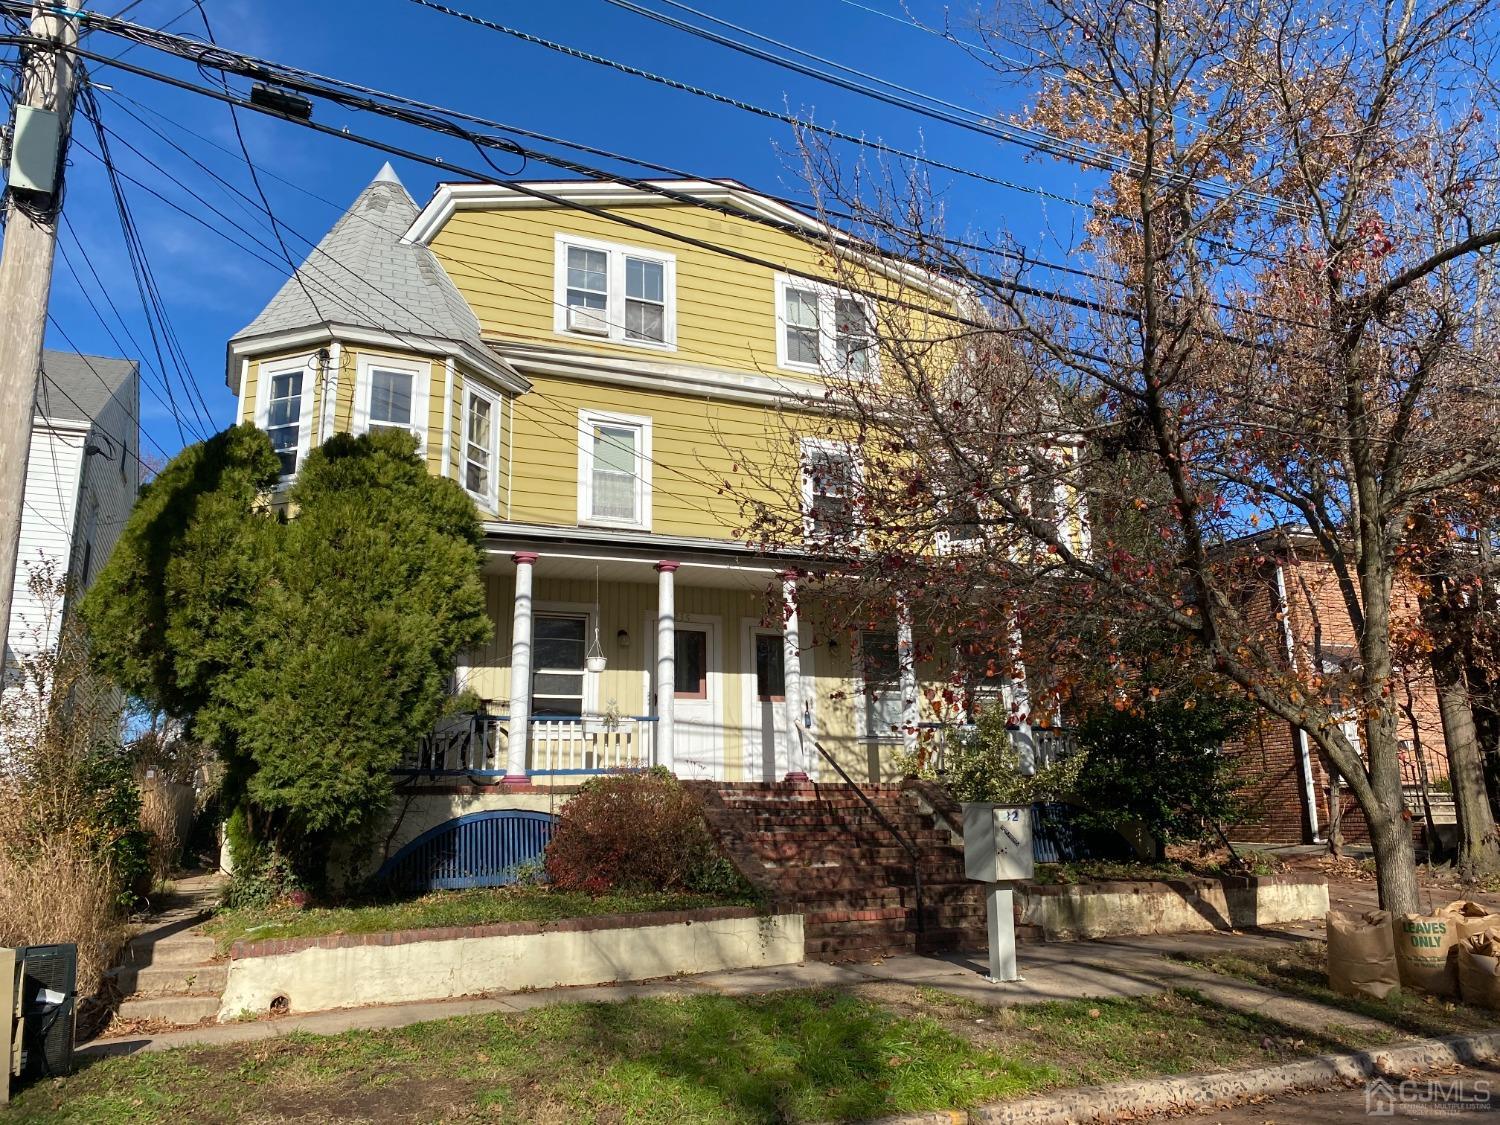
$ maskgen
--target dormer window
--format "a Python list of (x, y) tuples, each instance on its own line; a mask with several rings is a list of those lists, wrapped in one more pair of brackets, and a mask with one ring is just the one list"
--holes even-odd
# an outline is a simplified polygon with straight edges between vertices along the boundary
[(777, 275), (777, 298), (778, 366), (813, 373), (831, 373), (867, 377), (875, 374), (878, 366), (878, 351), (871, 306), (865, 299), (827, 286), (784, 275)]
[(670, 254), (558, 234), (556, 240), (555, 331), (563, 335), (604, 340), (661, 349), (675, 349), (675, 258)]

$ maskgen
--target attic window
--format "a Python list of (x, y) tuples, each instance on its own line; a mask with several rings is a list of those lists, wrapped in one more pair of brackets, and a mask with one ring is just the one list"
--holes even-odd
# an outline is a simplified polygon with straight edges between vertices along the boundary
[(554, 330), (562, 335), (665, 349), (675, 349), (675, 257), (661, 252), (560, 235), (556, 238), (556, 262), (554, 304)]

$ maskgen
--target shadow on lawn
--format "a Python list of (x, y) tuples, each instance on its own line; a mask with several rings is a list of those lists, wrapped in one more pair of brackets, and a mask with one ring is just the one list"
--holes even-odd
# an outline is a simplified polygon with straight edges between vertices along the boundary
[(711, 1094), (727, 1118), (764, 1121), (857, 1120), (917, 1109), (957, 1108), (1041, 1087), (1057, 1079), (1053, 1068), (1020, 1062), (983, 1050), (929, 1020), (901, 1020), (887, 1008), (838, 991), (818, 991), (753, 997), (695, 996), (670, 1004), (628, 1002), (560, 1008), (532, 1013), (533, 1028), (543, 1036), (564, 1035), (575, 1043), (584, 1043), (599, 1068), (590, 1080), (629, 1116), (633, 1096), (656, 1103), (674, 1087), (683, 1096)]

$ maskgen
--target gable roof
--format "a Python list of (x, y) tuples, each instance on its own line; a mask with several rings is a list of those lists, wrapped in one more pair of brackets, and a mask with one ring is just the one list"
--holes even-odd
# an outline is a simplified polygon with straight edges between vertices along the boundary
[(891, 255), (862, 239), (732, 179), (665, 179), (640, 181), (641, 186), (610, 180), (567, 179), (558, 180), (511, 181), (510, 185), (464, 181), (438, 183), (432, 198), (416, 216), (405, 236), (410, 242), (428, 245), (458, 210), (527, 209), (558, 207), (683, 206), (685, 201), (740, 212), (752, 220), (764, 220), (816, 240), (826, 240), (866, 266), (941, 299), (965, 302), (971, 297), (963, 287), (924, 268)]
[(388, 162), (255, 319), (230, 338), (230, 355), (243, 354), (252, 341), (318, 328), (332, 336), (341, 328), (388, 334), (413, 344), (442, 342), (459, 346), (435, 349), (464, 355), (473, 363), (511, 385), (525, 382), (487, 350), (481, 339), (479, 320), (429, 247), (403, 239), (419, 210)]
[(129, 384), (137, 378), (139, 366), (135, 360), (87, 355), (46, 349), (43, 354), (41, 371), (37, 383), (35, 402), (37, 416), (58, 421), (93, 422), (122, 392), (129, 393)]

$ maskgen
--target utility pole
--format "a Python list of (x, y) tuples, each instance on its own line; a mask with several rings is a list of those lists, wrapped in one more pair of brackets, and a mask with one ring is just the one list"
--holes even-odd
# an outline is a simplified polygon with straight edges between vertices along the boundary
[(34, 3), (29, 35), (50, 45), (30, 45), (23, 50), (22, 93), (16, 104), (4, 240), (0, 253), (0, 653), (7, 647), (18, 557), (20, 528), (37, 379), (42, 357), (63, 182), (63, 155), (72, 115), (75, 59), (68, 49), (77, 44), (79, 0), (62, 0), (56, 4)]

